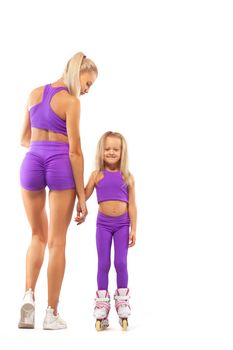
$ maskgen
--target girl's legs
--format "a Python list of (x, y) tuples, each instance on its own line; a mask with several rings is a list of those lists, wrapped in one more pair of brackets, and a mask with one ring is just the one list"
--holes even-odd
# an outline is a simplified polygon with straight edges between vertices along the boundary
[(48, 240), (49, 255), (48, 272), (47, 270), (48, 282), (48, 305), (54, 309), (54, 314), (57, 315), (57, 306), (59, 301), (59, 297), (62, 283), (65, 269), (65, 255), (66, 237), (67, 229), (70, 223), (73, 211), (75, 200), (76, 192), (73, 188), (69, 190), (55, 191), (49, 191), (50, 220)]
[(111, 254), (112, 234), (111, 229), (106, 227), (99, 224), (97, 224), (96, 237), (96, 242), (98, 257), (98, 271), (97, 278), (98, 290), (108, 290), (108, 274), (110, 269), (111, 263)]
[(43, 262), (45, 249), (47, 243), (48, 233), (48, 222), (46, 213), (45, 209), (45, 205), (46, 195), (45, 190), (37, 191), (29, 191), (22, 188), (22, 197), (28, 220), (30, 224), (32, 232), (32, 237), (30, 245), (27, 252), (26, 261), (26, 290), (30, 288), (34, 291), (41, 267)]
[(121, 227), (114, 233), (114, 242), (115, 254), (114, 265), (116, 270), (117, 276), (117, 288), (127, 288), (128, 284), (128, 280), (127, 261), (128, 246), (129, 240), (129, 228), (128, 224), (123, 226), (119, 226)]
[(119, 228), (114, 234), (115, 257), (114, 262), (115, 267), (117, 274), (117, 289), (114, 296), (116, 310), (119, 317), (119, 322), (125, 331), (128, 325), (127, 320), (131, 313), (129, 303), (129, 289), (127, 288), (128, 284), (127, 258), (129, 239), (129, 225), (124, 225), (119, 227)]

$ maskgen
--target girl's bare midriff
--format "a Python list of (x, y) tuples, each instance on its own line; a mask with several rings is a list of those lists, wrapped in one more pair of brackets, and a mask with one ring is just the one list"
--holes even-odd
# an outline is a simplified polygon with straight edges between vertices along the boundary
[(54, 132), (36, 128), (32, 128), (31, 131), (31, 141), (51, 141), (64, 142), (68, 143), (68, 137), (64, 135)]
[(115, 200), (117, 201), (108, 201), (100, 202), (99, 205), (99, 211), (104, 214), (106, 215), (113, 216), (118, 216), (123, 214), (127, 212), (128, 210), (128, 203)]

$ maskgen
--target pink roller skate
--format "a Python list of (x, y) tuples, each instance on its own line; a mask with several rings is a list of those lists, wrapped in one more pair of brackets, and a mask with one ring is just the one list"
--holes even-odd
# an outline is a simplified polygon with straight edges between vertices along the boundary
[(96, 293), (95, 306), (94, 310), (94, 314), (93, 314), (96, 319), (96, 323), (95, 326), (97, 331), (99, 331), (105, 329), (109, 326), (108, 316), (110, 309), (110, 296), (107, 290), (98, 290)]
[(129, 301), (128, 301), (130, 297), (129, 294), (129, 289), (127, 288), (120, 288), (116, 290), (114, 297), (115, 301), (115, 305), (117, 313), (119, 317), (119, 322), (122, 327), (123, 330), (126, 330), (128, 326), (128, 317), (130, 316), (131, 312), (130, 306), (129, 305)]

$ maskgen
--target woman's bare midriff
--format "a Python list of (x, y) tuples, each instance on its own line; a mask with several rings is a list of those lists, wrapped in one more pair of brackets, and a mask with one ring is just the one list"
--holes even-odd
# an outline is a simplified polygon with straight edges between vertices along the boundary
[(128, 203), (120, 201), (105, 201), (99, 203), (99, 211), (104, 214), (106, 215), (113, 216), (118, 216), (123, 214), (127, 212), (128, 210)]
[(45, 130), (36, 128), (32, 128), (31, 131), (31, 141), (51, 141), (64, 142), (68, 143), (68, 137), (62, 134), (57, 133), (50, 131)]

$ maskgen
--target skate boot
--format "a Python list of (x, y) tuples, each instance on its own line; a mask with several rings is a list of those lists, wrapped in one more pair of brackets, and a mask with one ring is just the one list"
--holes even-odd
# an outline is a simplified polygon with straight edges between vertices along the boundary
[(107, 328), (109, 325), (108, 316), (110, 309), (110, 296), (107, 290), (98, 290), (96, 293), (95, 305), (94, 312), (93, 316), (97, 319), (96, 320), (95, 326), (97, 331), (103, 330)]
[(26, 328), (30, 329), (34, 328), (35, 322), (35, 306), (33, 292), (31, 288), (30, 287), (25, 293), (20, 311), (20, 320), (18, 324), (18, 328)]
[(123, 330), (126, 330), (128, 326), (128, 317), (130, 316), (131, 312), (130, 306), (129, 305), (129, 301), (128, 301), (130, 297), (129, 294), (129, 289), (127, 288), (121, 288), (117, 289), (114, 296), (115, 302), (115, 306), (117, 313), (119, 317), (119, 322)]
[(49, 306), (48, 307), (46, 310), (46, 313), (43, 324), (43, 329), (46, 330), (55, 330), (66, 329), (67, 327), (67, 325), (65, 321), (61, 318), (59, 314), (55, 315), (54, 314), (54, 309)]

